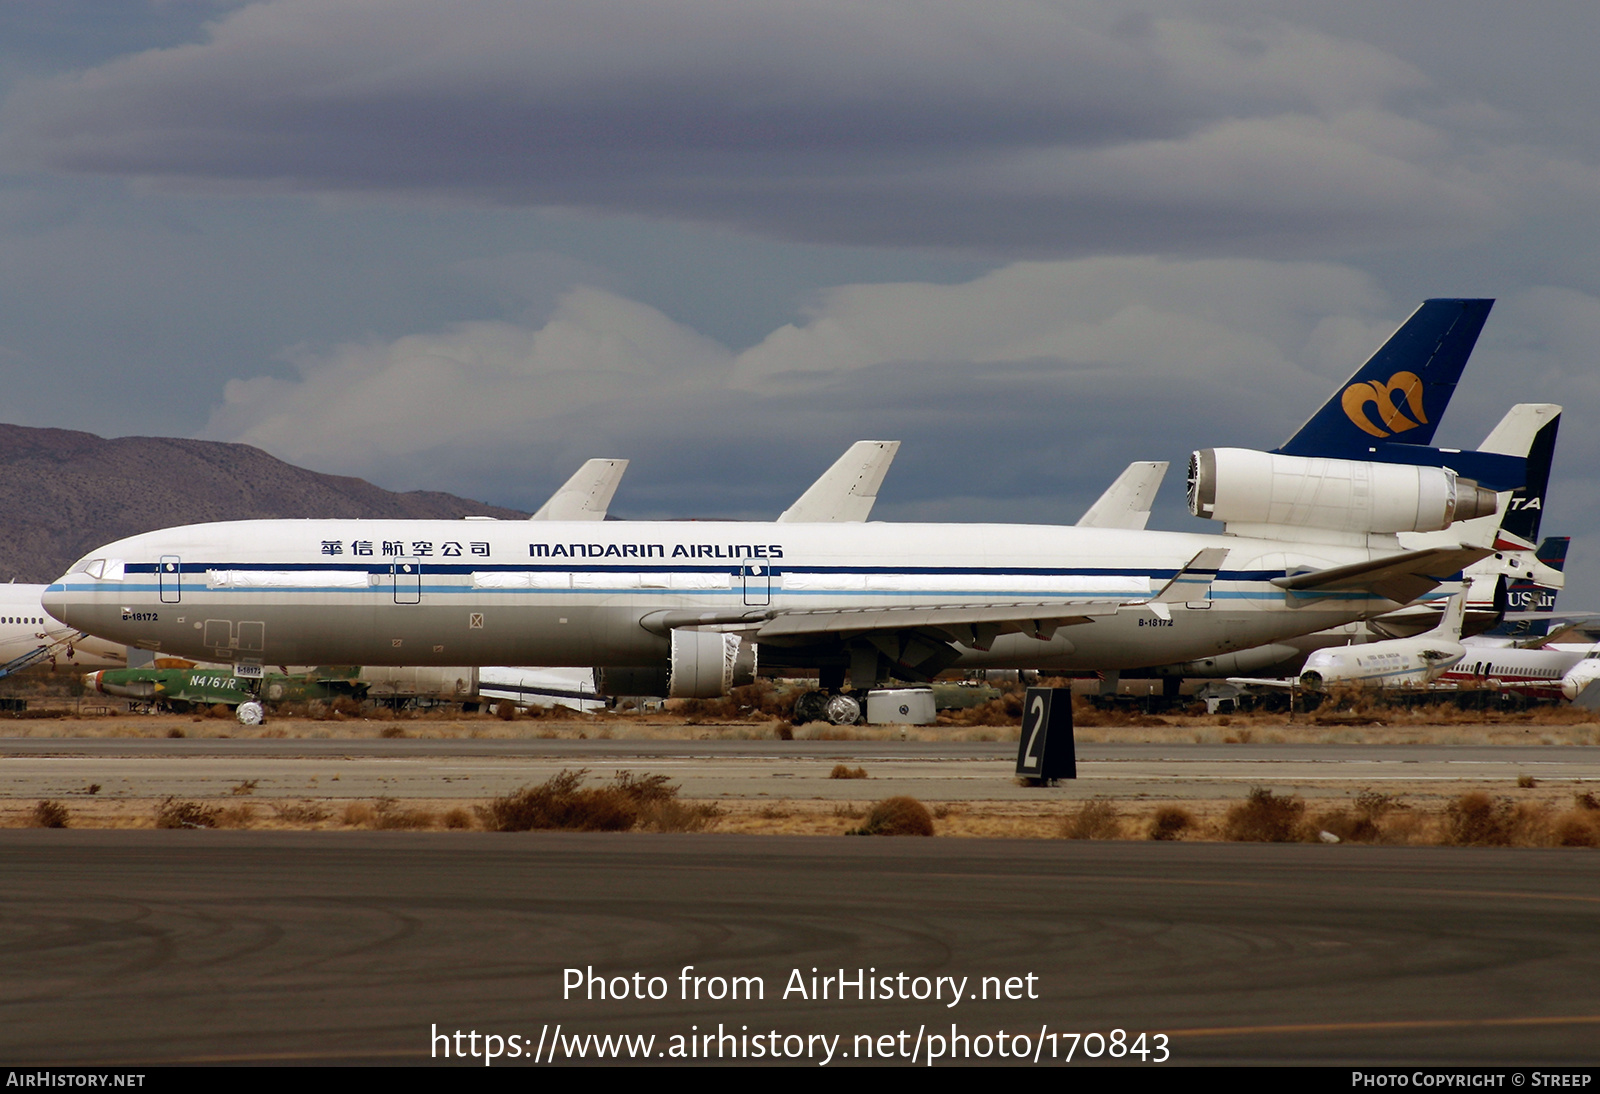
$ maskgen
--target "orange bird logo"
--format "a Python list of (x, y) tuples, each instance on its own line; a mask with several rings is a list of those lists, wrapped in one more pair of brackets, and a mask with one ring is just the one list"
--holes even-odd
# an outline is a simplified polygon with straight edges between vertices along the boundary
[[(1372, 381), (1353, 384), (1343, 392), (1341, 404), (1347, 416), (1358, 428), (1375, 437), (1382, 438), (1414, 428), (1427, 421), (1423, 409), (1423, 387), (1420, 378), (1412, 372), (1400, 371), (1392, 375), (1387, 383)], [(1368, 415), (1367, 404), (1372, 404), (1376, 410), (1378, 422), (1374, 422)], [(1402, 401), (1413, 417), (1409, 419), (1400, 407)]]

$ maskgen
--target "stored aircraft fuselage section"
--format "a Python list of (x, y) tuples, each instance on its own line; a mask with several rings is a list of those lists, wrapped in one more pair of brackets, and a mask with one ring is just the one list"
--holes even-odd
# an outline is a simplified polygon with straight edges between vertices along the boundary
[[(1289, 595), (1270, 582), (1292, 571), (1346, 565), (1397, 552), (1397, 545), (1339, 546), (1193, 534), (1029, 525), (573, 523), (306, 520), (217, 523), (150, 533), (109, 544), (84, 559), (46, 592), (45, 607), (67, 625), (110, 640), (187, 658), (261, 664), (643, 665), (670, 655), (670, 633), (646, 623), (661, 612), (790, 613), (972, 605), (1099, 603), (1125, 606), (1086, 623), (1061, 627), (1048, 637), (1003, 633), (985, 647), (960, 646), (958, 665), (1080, 670), (1156, 665), (1239, 649), (1348, 622), (1395, 606), (1363, 591)], [(1204, 548), (1226, 548), (1226, 560), (1204, 599), (1161, 614), (1141, 605)], [(811, 639), (760, 644), (762, 664), (805, 664)]]

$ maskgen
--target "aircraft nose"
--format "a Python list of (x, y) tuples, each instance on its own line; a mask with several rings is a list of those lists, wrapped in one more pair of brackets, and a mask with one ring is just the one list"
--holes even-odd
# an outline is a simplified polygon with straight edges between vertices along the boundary
[(100, 692), (102, 690), (100, 686), (101, 675), (101, 671), (95, 671), (84, 674), (83, 678), (83, 682), (86, 689), (96, 692)]
[(48, 587), (42, 596), (41, 601), (43, 608), (51, 617), (65, 625), (69, 625), (67, 617), (67, 593), (62, 583), (64, 579), (58, 579), (57, 582)]

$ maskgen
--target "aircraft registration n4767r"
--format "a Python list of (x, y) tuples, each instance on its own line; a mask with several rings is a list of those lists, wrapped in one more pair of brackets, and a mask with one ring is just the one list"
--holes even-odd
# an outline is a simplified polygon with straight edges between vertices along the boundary
[[(1254, 646), (1390, 611), (1450, 580), (1488, 550), (1451, 545), (1403, 552), (1395, 533), (1436, 530), (1494, 510), (1501, 482), (1488, 489), (1444, 467), (1293, 456), (1292, 442), (1274, 454), (1208, 449), (1192, 462), (1191, 510), (1231, 524), (1224, 535), (1087, 527), (956, 524), (269, 520), (202, 524), (133, 536), (91, 552), (47, 590), (44, 607), (69, 627), (163, 654), (249, 666), (291, 664), (601, 666), (623, 694), (717, 695), (757, 672), (816, 671), (824, 689), (928, 678), (947, 668), (972, 666), (1082, 671), (1161, 665)], [(1425, 400), (1440, 386), (1447, 400), (1466, 351), (1442, 386), (1431, 378), (1455, 329), (1473, 322), (1467, 352), (1487, 310), (1486, 301), (1429, 301), (1351, 381), (1379, 375), (1380, 418), (1338, 391), (1301, 432), (1343, 427), (1370, 453), (1375, 421), (1437, 421)], [(1427, 348), (1417, 363), (1396, 357), (1395, 345), (1408, 339)], [(1505, 474), (1505, 457), (1476, 465)]]

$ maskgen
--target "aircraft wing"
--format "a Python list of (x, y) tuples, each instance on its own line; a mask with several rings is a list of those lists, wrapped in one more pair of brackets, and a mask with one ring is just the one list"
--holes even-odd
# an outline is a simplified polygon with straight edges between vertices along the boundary
[(1271, 580), (1273, 584), (1291, 593), (1314, 597), (1320, 594), (1348, 591), (1368, 592), (1402, 604), (1408, 603), (1446, 581), (1465, 567), (1493, 553), (1490, 548), (1458, 546), (1431, 548), (1340, 566), (1288, 575)]
[(816, 609), (782, 612), (761, 623), (752, 636), (758, 641), (805, 637), (844, 637), (888, 630), (936, 630), (944, 633), (950, 641), (985, 649), (991, 639), (999, 633), (1021, 633), (1047, 640), (1058, 627), (1091, 622), (1095, 617), (1115, 614), (1123, 606), (1117, 602), (1054, 602), (1008, 604)]
[[(721, 612), (665, 611), (641, 620), (645, 628), (661, 633), (685, 626), (743, 632), (757, 642), (798, 645), (865, 638), (879, 645), (895, 645), (901, 652), (895, 656), (902, 669), (935, 664), (944, 656), (940, 649), (952, 643), (986, 651), (999, 634), (1019, 633), (1047, 641), (1059, 627), (1085, 624), (1128, 608), (1147, 608), (1167, 619), (1173, 603), (1203, 601), (1228, 549), (1211, 547), (1200, 552), (1154, 596), (1135, 600), (1064, 600), (968, 604), (785, 609), (759, 608)], [(921, 643), (922, 658), (909, 664), (904, 653), (912, 643)]]
[(867, 519), (877, 499), (878, 492), (901, 443), (900, 441), (857, 441), (790, 507), (776, 519), (781, 523), (861, 522)]
[(605, 519), (607, 510), (629, 461), (625, 459), (590, 459), (572, 475), (530, 519), (549, 521), (596, 521)]
[(1146, 527), (1154, 498), (1169, 467), (1168, 461), (1131, 463), (1075, 524), (1080, 527), (1090, 527), (1141, 530)]

